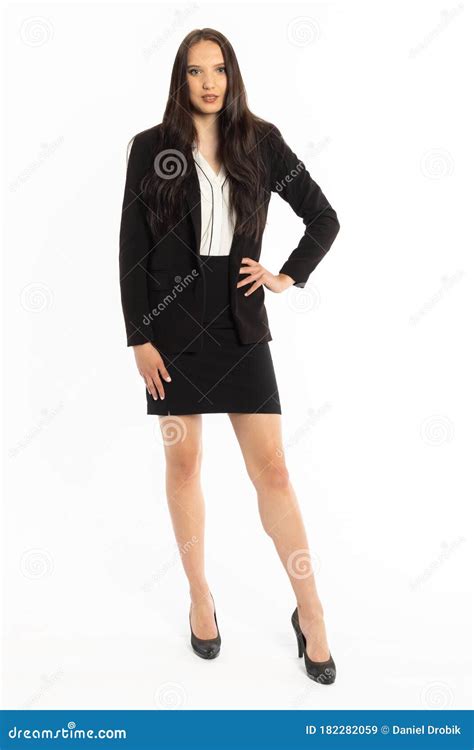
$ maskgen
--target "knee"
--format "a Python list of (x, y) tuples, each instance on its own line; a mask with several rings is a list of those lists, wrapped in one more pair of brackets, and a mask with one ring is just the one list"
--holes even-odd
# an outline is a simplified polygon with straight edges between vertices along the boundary
[(257, 490), (266, 492), (285, 491), (289, 489), (290, 483), (289, 473), (285, 462), (281, 460), (277, 461), (274, 460), (265, 464), (257, 470), (252, 478), (253, 483)]
[(201, 455), (199, 451), (183, 451), (167, 460), (167, 468), (168, 478), (182, 483), (194, 479), (200, 475), (201, 463)]

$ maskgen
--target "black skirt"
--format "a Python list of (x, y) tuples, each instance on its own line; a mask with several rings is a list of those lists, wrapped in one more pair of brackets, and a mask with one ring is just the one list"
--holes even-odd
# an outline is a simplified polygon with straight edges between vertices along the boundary
[(281, 413), (279, 394), (270, 350), (268, 342), (240, 344), (230, 306), (229, 277), (229, 256), (210, 255), (203, 257), (202, 271), (205, 275), (205, 298), (204, 327), (197, 342), (203, 347), (199, 352), (183, 352), (175, 353), (161, 349), (159, 342), (152, 342), (161, 355), (171, 377), (171, 383), (162, 380), (166, 398), (154, 400), (146, 389), (147, 413), (153, 415), (178, 415), (212, 413)]

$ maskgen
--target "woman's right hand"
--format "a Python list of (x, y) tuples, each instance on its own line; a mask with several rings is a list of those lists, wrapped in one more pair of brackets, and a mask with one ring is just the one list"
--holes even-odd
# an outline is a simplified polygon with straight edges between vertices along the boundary
[(165, 398), (164, 388), (160, 376), (166, 381), (171, 382), (171, 378), (157, 349), (149, 341), (147, 343), (133, 346), (137, 367), (140, 374), (144, 379), (149, 393), (156, 401), (159, 393), (161, 399)]

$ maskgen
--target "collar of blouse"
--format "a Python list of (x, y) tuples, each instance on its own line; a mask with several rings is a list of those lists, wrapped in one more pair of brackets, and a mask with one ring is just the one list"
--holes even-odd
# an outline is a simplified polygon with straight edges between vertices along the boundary
[(202, 178), (202, 172), (215, 186), (220, 187), (222, 186), (226, 179), (227, 175), (224, 165), (222, 164), (219, 172), (217, 175), (195, 144), (193, 144), (192, 148), (194, 160), (198, 166), (197, 172), (201, 180)]

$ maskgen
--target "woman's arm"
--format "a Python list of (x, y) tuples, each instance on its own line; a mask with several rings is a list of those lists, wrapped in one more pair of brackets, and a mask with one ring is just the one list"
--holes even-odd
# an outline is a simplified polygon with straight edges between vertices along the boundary
[(146, 211), (140, 189), (140, 181), (150, 166), (153, 158), (149, 140), (140, 133), (134, 136), (128, 160), (122, 210), (119, 244), (119, 262), (121, 297), (127, 337), (127, 347), (145, 343), (150, 340), (147, 330), (143, 323), (143, 316), (149, 312), (147, 285), (147, 271), (148, 255), (152, 247), (152, 235), (146, 220)]
[(296, 214), (304, 220), (305, 231), (298, 244), (278, 272), (294, 278), (296, 287), (304, 287), (311, 273), (330, 248), (339, 230), (340, 226), (335, 210), (331, 206), (319, 186), (313, 179), (303, 163), (285, 142), (278, 128), (274, 127), (269, 140), (271, 144), (271, 189), (288, 202)]

